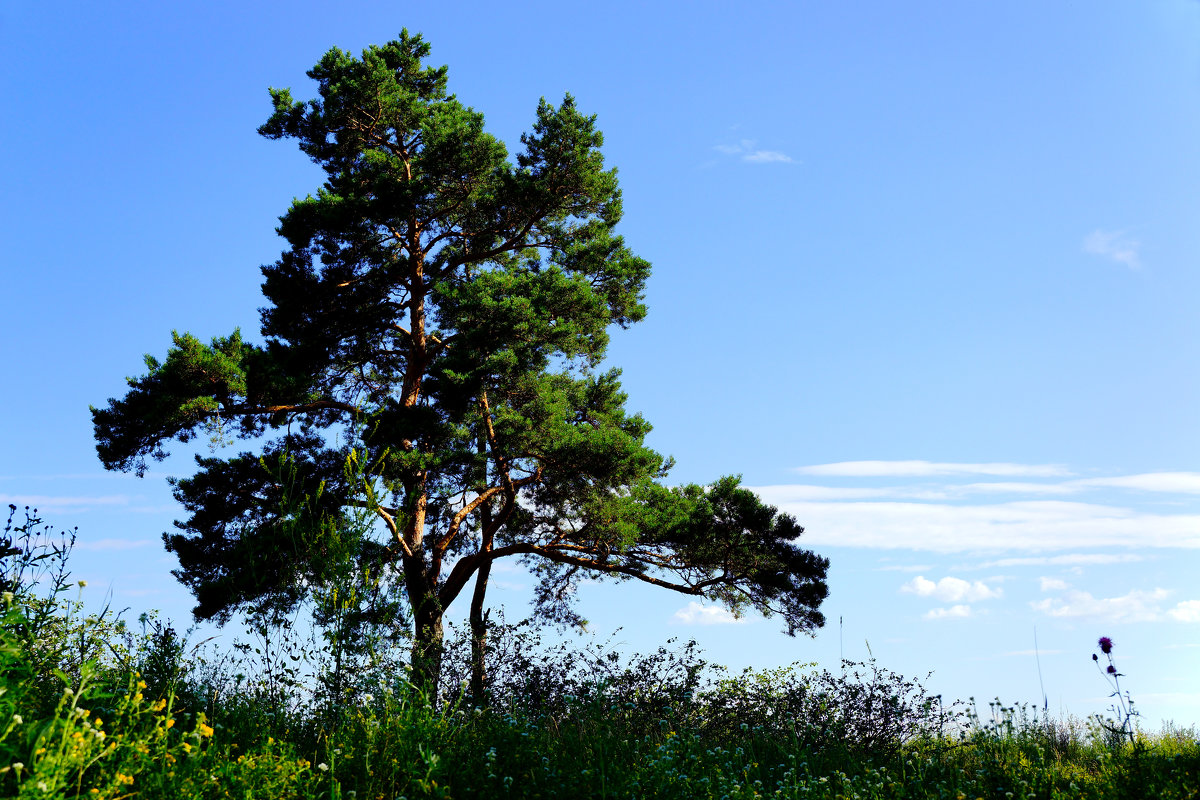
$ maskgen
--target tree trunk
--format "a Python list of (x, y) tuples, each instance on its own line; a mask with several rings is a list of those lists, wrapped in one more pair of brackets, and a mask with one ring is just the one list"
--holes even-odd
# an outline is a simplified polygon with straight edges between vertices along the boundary
[(470, 613), (471, 635), (472, 633), (471, 648), (472, 668), (470, 688), (473, 702), (478, 706), (488, 706), (486, 659), (486, 650), (488, 623), (488, 615), (484, 609), (484, 601), (490, 572), (491, 562), (486, 560), (477, 572)]
[(426, 601), (415, 614), (415, 639), (413, 644), (411, 662), (411, 683), (426, 694), (431, 704), (436, 704), (440, 679), (444, 649), (443, 612), (434, 601)]

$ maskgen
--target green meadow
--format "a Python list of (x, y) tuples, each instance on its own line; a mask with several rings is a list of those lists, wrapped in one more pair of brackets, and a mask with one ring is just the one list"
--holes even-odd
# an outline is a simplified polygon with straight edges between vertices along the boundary
[(368, 647), (348, 648), (326, 629), (303, 635), (296, 626), (279, 625), (223, 654), (150, 616), (129, 622), (106, 610), (87, 613), (68, 568), (70, 538), (10, 520), (4, 539), (0, 711), (0, 793), (7, 798), (636, 798), (1192, 798), (1200, 796), (1200, 746), (1195, 729), (1147, 732), (1121, 719), (1055, 719), (995, 701), (982, 708), (928, 694), (921, 681), (896, 674), (876, 663), (845, 663), (835, 672), (808, 665), (735, 674), (706, 662), (694, 644), (669, 643), (652, 653), (626, 658), (600, 645), (581, 651), (561, 642), (546, 644), (532, 625), (494, 622), (488, 653), (487, 696), (469, 697), (470, 637), (450, 637), (438, 697), (421, 692), (410, 683), (405, 649), (376, 636)]

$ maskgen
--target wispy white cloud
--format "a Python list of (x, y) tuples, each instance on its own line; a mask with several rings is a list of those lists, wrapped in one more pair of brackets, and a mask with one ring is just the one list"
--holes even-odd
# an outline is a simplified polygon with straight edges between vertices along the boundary
[(897, 487), (876, 488), (864, 487), (835, 487), (801, 484), (781, 484), (777, 485), (755, 487), (760, 493), (768, 492), (780, 502), (791, 501), (814, 501), (894, 498), (901, 489)]
[(989, 470), (993, 475), (1005, 470), (1029, 472), (1029, 476), (1060, 477), (1049, 473), (1066, 469), (1057, 465), (957, 464), (916, 461), (859, 461), (798, 467), (797, 472), (813, 476), (839, 478), (945, 478), (940, 482), (883, 486), (833, 486), (810, 484), (782, 484), (760, 487), (781, 500), (804, 501), (892, 499), (929, 500), (957, 500), (979, 495), (1011, 495), (1029, 497), (1076, 495), (1089, 491), (1119, 489), (1127, 491), (1200, 495), (1200, 472), (1162, 472), (1041, 482), (1029, 481), (998, 481), (954, 483), (953, 478)]
[(789, 156), (779, 151), (775, 151), (758, 149), (747, 153), (742, 156), (742, 160), (751, 163), (792, 163), (793, 159)]
[(1040, 588), (1041, 592), (1062, 591), (1069, 589), (1070, 585), (1061, 579), (1044, 576), (1040, 578)]
[(1132, 269), (1140, 269), (1142, 265), (1140, 258), (1140, 242), (1129, 237), (1125, 231), (1113, 231), (1097, 229), (1087, 235), (1084, 239), (1082, 245), (1084, 252), (1120, 263)]
[(742, 139), (736, 144), (718, 144), (713, 148), (724, 155), (737, 156), (742, 162), (763, 164), (772, 163), (794, 163), (794, 159), (783, 152), (758, 148), (755, 139)]
[(1069, 482), (1070, 486), (1082, 488), (1119, 488), (1153, 492), (1196, 494), (1200, 494), (1200, 472), (1156, 472), (1122, 476), (1089, 478)]
[(935, 582), (922, 576), (918, 576), (901, 586), (901, 592), (915, 594), (922, 597), (931, 597), (946, 603), (971, 602), (1002, 597), (1002, 590), (987, 586), (983, 581), (970, 581), (950, 576), (945, 577)]
[(933, 570), (933, 566), (928, 564), (920, 564), (918, 565), (889, 565), (877, 567), (875, 571), (919, 572)]
[(911, 549), (943, 553), (1021, 550), (1035, 554), (1050, 551), (1106, 548), (1155, 547), (1200, 548), (1200, 514), (1144, 512), (1118, 506), (1051, 500), (1026, 500), (995, 504), (963, 504), (904, 502), (793, 501), (774, 487), (757, 488), (763, 499), (797, 518), (806, 528), (805, 540), (807, 544), (886, 549)]
[(1087, 591), (1073, 590), (1061, 596), (1031, 602), (1031, 606), (1036, 610), (1055, 618), (1087, 618), (1119, 623), (1147, 622), (1160, 620), (1163, 614), (1162, 605), (1171, 594), (1166, 588), (1156, 588), (1152, 590), (1134, 590), (1122, 596), (1107, 598), (1097, 598)]
[(737, 617), (725, 607), (714, 605), (705, 605), (697, 601), (690, 601), (687, 607), (677, 610), (673, 616), (673, 620), (679, 623), (686, 624), (710, 625), (746, 623), (747, 618)]
[(925, 614), (924, 618), (929, 620), (950, 619), (957, 619), (968, 618), (974, 615), (970, 605), (958, 604), (947, 608), (941, 607), (932, 609)]
[(947, 492), (964, 496), (972, 494), (1004, 494), (1047, 495), (1066, 494), (1081, 491), (1082, 487), (1075, 486), (1073, 482), (1042, 483), (1024, 482), (978, 482), (951, 487)]
[(1072, 475), (1063, 465), (1032, 465), (1008, 463), (973, 463), (933, 462), (922, 460), (865, 460), (840, 462), (799, 467), (795, 470), (801, 474), (849, 477), (922, 477), (968, 475), (986, 475), (1012, 477), (1060, 477)]

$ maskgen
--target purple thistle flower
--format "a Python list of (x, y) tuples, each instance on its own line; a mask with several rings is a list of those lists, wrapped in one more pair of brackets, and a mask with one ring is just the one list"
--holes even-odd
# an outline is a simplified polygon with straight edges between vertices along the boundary
[(1116, 674), (1117, 670), (1116, 670), (1115, 666), (1110, 664), (1107, 668), (1108, 675), (1109, 674)]
[(1111, 653), (1113, 646), (1112, 638), (1106, 637), (1100, 637), (1098, 644), (1101, 652), (1107, 655)]

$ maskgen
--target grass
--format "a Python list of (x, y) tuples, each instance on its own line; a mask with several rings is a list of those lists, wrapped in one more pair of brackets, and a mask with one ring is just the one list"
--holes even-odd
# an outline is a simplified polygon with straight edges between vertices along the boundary
[[(85, 615), (64, 567), (70, 541), (33, 535), (28, 523), (9, 527), (0, 581), (0, 796), (27, 798), (479, 798), (1061, 798), (1200, 798), (1200, 744), (1194, 730), (1167, 730), (1154, 736), (1097, 721), (1037, 718), (1021, 707), (991, 703), (986, 714), (927, 694), (920, 681), (899, 676), (872, 662), (848, 664), (835, 673), (807, 665), (735, 675), (705, 662), (693, 643), (624, 660), (602, 647), (582, 653), (543, 645), (529, 626), (498, 624), (492, 639), (492, 696), (484, 709), (452, 690), (434, 704), (406, 682), (402, 660), (376, 650), (353, 664), (339, 657), (335, 676), (319, 651), (304, 657), (286, 635), (224, 656), (190, 646), (171, 627), (146, 618), (139, 633), (104, 612)], [(468, 647), (459, 639), (447, 652), (446, 685), (461, 686)], [(305, 676), (293, 665), (314, 664)]]

